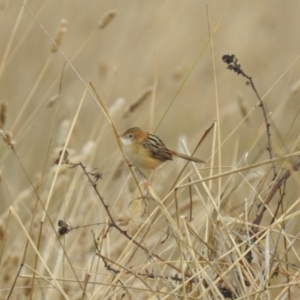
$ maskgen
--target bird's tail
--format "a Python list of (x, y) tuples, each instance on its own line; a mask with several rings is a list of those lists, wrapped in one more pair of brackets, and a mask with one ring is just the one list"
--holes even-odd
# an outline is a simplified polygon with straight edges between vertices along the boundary
[(191, 161), (198, 163), (203, 163), (205, 164), (206, 162), (197, 158), (187, 155), (179, 153), (178, 153), (174, 151), (174, 153), (172, 153), (173, 155), (186, 160)]

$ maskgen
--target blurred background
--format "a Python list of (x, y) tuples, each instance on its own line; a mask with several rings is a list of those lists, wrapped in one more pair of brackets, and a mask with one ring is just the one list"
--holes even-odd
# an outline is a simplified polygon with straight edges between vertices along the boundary
[[(242, 121), (241, 104), (248, 112), (256, 105), (257, 99), (252, 90), (245, 85), (246, 80), (227, 70), (221, 58), (225, 54), (235, 54), (246, 73), (252, 76), (258, 91), (262, 97), (268, 92), (264, 100), (268, 112), (272, 112), (274, 139), (278, 137), (283, 139), (299, 106), (298, 97), (291, 95), (291, 89), (299, 78), (299, 65), (298, 61), (285, 73), (299, 54), (300, 44), (298, 33), (300, 23), (298, 2), (262, 1), (215, 1), (208, 4), (204, 1), (150, 1), (146, 3), (139, 1), (29, 1), (24, 9), (21, 1), (2, 1), (0, 36), (1, 70), (0, 87), (0, 99), (8, 103), (8, 117), (4, 129), (11, 130), (17, 142), (17, 149), (21, 158), (31, 175), (35, 173), (45, 161), (45, 156), (52, 130), (55, 106), (47, 107), (51, 98), (58, 94), (65, 60), (60, 52), (51, 53), (52, 43), (49, 36), (54, 39), (62, 19), (66, 21), (66, 30), (60, 46), (61, 50), (76, 70), (77, 74), (66, 63), (61, 84), (61, 95), (54, 133), (54, 140), (57, 136), (57, 129), (63, 120), (72, 119), (84, 90), (84, 83), (92, 82), (110, 108), (121, 97), (125, 102), (120, 110), (125, 112), (130, 104), (134, 103), (146, 89), (151, 88), (157, 81), (153, 114), (151, 114), (151, 97), (147, 98), (140, 107), (126, 118), (118, 117), (115, 121), (120, 133), (133, 126), (139, 126), (160, 136), (170, 148), (177, 148), (176, 140), (182, 133), (194, 142), (216, 118), (216, 89), (219, 103), (221, 134), (222, 141)], [(108, 122), (92, 97), (86, 96), (69, 145), (79, 150), (89, 138), (95, 139), (102, 126)], [(243, 140), (247, 136), (251, 137), (263, 122), (261, 110), (257, 107), (233, 138), (223, 148), (224, 159), (230, 158), (230, 150), (235, 139)], [(109, 126), (105, 130), (102, 144), (99, 148), (95, 159), (98, 164), (103, 164), (117, 144)], [(116, 17), (103, 29), (98, 28), (99, 22), (108, 10), (116, 11)], [(207, 160), (211, 144), (206, 142), (198, 155)], [(208, 16), (213, 34), (213, 59), (209, 43)], [(263, 152), (267, 141), (263, 135), (256, 149)], [(214, 84), (212, 59), (215, 61), (217, 88)], [(21, 174), (15, 177), (15, 185), (22, 184), (23, 179)], [(194, 64), (196, 64), (177, 95), (178, 90)], [(174, 102), (164, 117), (166, 110), (175, 96)], [(6, 171), (16, 173), (14, 167), (10, 166)]]
[[(294, 143), (299, 135), (299, 104), (300, 72), (299, 1), (250, 0), (244, 1), (173, 1), (113, 1), (74, 1), (69, 0), (33, 1), (14, 1), (2, 0), (0, 11), (0, 102), (7, 104), (6, 120), (3, 129), (13, 133), (16, 154), (1, 140), (0, 147), (1, 184), (0, 189), (0, 210), (2, 227), (9, 221), (9, 206), (14, 206), (25, 223), (32, 218), (36, 197), (32, 191), (30, 181), (39, 186), (42, 200), (46, 200), (55, 171), (53, 164), (64, 144), (82, 97), (84, 98), (68, 145), (71, 161), (81, 161), (91, 168), (98, 167), (103, 176), (101, 191), (109, 203), (122, 210), (128, 207), (129, 199), (124, 205), (119, 194), (129, 172), (124, 163), (122, 175), (115, 175), (123, 159), (111, 126), (90, 89), (84, 96), (86, 87), (90, 81), (104, 99), (120, 134), (134, 125), (156, 134), (172, 149), (180, 147), (179, 139), (184, 139), (191, 152), (207, 128), (217, 119), (220, 129), (222, 163), (216, 158), (216, 166), (233, 167), (248, 153), (247, 164), (268, 159), (266, 131), (261, 108), (253, 91), (246, 83), (246, 79), (228, 70), (222, 60), (223, 54), (235, 54), (244, 71), (252, 78), (268, 113), (275, 157), (290, 153)], [(62, 215), (76, 224), (103, 219), (104, 214), (102, 206), (87, 186), (90, 200), (79, 198), (70, 178), (58, 181), (50, 206), (53, 223)], [(207, 161), (211, 160), (214, 137), (212, 131), (194, 155)], [(228, 210), (241, 205), (253, 192), (248, 186), (247, 189), (236, 189)], [(164, 171), (158, 170), (159, 176), (168, 182), (175, 178), (174, 171), (182, 161), (164, 166)], [(299, 195), (298, 174), (289, 191), (289, 202)], [(108, 11), (115, 12), (113, 19), (103, 28), (98, 28)], [(7, 237), (3, 260), (15, 246), (15, 241)], [(140, 99), (144, 100), (134, 111), (127, 113), (130, 106)], [(53, 51), (53, 41), (59, 32), (59, 51)], [(63, 214), (60, 209), (65, 198), (69, 200)], [(264, 174), (267, 168), (255, 171), (249, 175)], [(13, 219), (10, 234), (19, 228)], [(167, 187), (157, 186), (158, 193), (163, 194)], [(93, 241), (89, 239), (87, 253), (93, 248)], [(18, 232), (21, 246), (25, 236)], [(64, 170), (69, 178), (74, 171)], [(9, 277), (6, 286), (10, 286), (13, 277)], [(209, 27), (212, 35), (212, 45), (209, 40)], [(77, 232), (78, 239), (82, 241), (82, 233)], [(231, 185), (236, 188), (237, 181)]]

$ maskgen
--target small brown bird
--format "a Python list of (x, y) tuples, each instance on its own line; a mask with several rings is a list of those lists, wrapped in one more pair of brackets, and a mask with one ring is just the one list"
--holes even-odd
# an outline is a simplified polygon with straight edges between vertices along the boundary
[(175, 156), (191, 161), (198, 163), (205, 163), (204, 161), (187, 155), (176, 152), (167, 148), (161, 139), (156, 136), (146, 132), (137, 127), (134, 127), (129, 129), (123, 134), (119, 136), (123, 143), (125, 152), (128, 157), (136, 167), (149, 170), (153, 170), (163, 163), (168, 160), (173, 160), (173, 156)]

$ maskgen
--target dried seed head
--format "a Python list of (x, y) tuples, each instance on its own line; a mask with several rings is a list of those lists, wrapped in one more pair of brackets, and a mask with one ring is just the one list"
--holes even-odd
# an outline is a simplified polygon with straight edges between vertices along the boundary
[(151, 96), (153, 88), (151, 87), (144, 89), (137, 99), (128, 109), (123, 115), (123, 118), (127, 118), (128, 117), (130, 113), (134, 112), (141, 104)]
[(58, 223), (58, 232), (60, 235), (64, 235), (69, 233), (72, 228), (71, 225), (62, 220), (59, 220)]
[(0, 106), (0, 124), (1, 128), (3, 128), (5, 124), (7, 116), (7, 111), (8, 105), (6, 101), (4, 102), (2, 102)]
[[(130, 204), (131, 216), (132, 214), (133, 219), (136, 219), (141, 217), (143, 213), (144, 209), (143, 205), (144, 201), (141, 197), (134, 199)], [(136, 195), (139, 195), (137, 191)]]
[(126, 102), (124, 98), (118, 98), (109, 108), (109, 112), (112, 117), (116, 116), (117, 114), (118, 116), (118, 112), (119, 112), (124, 109), (123, 108)]
[(100, 29), (104, 29), (113, 19), (117, 13), (117, 11), (109, 10), (111, 11), (107, 11), (103, 16), (99, 23), (99, 27)]
[(93, 152), (95, 148), (95, 142), (92, 140), (87, 141), (84, 145), (81, 150), (81, 154), (86, 157), (89, 157)]
[(53, 53), (57, 52), (58, 48), (61, 44), (66, 32), (67, 28), (67, 21), (65, 19), (61, 19), (60, 24), (57, 30), (54, 40), (55, 43), (52, 46), (51, 50)]
[(122, 213), (118, 216), (117, 221), (119, 225), (120, 226), (124, 226), (128, 225), (130, 221), (130, 217), (127, 215)]
[[(61, 164), (63, 165), (64, 164), (68, 164), (69, 162), (69, 153), (67, 149), (66, 149), (63, 156)], [(57, 164), (59, 164), (59, 162), (61, 158), (63, 151), (64, 150), (60, 150), (58, 158), (56, 159), (54, 163)]]
[(3, 140), (9, 147), (13, 148), (15, 144), (15, 141), (13, 140), (13, 136), (11, 132), (0, 130), (0, 135), (2, 136)]
[(52, 107), (56, 102), (58, 98), (59, 100), (59, 94), (57, 94), (53, 96), (49, 99), (47, 106), (48, 107)]

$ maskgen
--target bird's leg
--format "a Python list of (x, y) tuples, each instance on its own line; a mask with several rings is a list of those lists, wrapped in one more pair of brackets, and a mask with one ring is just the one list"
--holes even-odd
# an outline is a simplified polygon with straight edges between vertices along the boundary
[(150, 174), (149, 178), (141, 185), (146, 189), (151, 185), (151, 182), (150, 181), (154, 173), (155, 169), (153, 169)]

